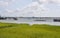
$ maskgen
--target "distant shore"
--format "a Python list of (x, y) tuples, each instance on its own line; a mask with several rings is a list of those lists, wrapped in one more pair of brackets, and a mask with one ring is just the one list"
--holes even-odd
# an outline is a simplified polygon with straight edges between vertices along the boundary
[(0, 22), (5, 23), (18, 23), (16, 24), (24, 23), (31, 24), (29, 25), (36, 24), (45, 24), (56, 25), (60, 26), (60, 22), (42, 22), (30, 21), (21, 21), (9, 20), (0, 20)]

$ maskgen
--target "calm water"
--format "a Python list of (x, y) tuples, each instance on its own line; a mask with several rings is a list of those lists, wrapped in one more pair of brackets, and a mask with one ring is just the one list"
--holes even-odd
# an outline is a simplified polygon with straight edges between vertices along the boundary
[(34, 21), (34, 19), (25, 19), (13, 20), (14, 19), (10, 20), (9, 19), (7, 20), (0, 20), (0, 22), (4, 22), (11, 23), (19, 23), (17, 24), (22, 23), (34, 24), (45, 24), (56, 25), (60, 25), (60, 22), (56, 22), (48, 21), (44, 22), (40, 21)]

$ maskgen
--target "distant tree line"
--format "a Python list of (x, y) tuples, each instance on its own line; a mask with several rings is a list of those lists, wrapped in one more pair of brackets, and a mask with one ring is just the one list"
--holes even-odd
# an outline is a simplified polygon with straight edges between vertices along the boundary
[(12, 19), (17, 20), (17, 17), (1, 17), (0, 15), (0, 20)]

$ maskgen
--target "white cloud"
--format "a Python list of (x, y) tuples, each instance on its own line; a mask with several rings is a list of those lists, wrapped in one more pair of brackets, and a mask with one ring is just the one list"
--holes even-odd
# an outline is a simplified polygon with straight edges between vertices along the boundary
[(45, 3), (49, 0), (39, 0), (40, 2)]
[(0, 6), (7, 6), (13, 3), (14, 2), (16, 1), (14, 0), (1, 0), (0, 2)]
[(60, 3), (60, 0), (50, 0), (56, 3)]
[[(24, 15), (23, 16), (35, 16), (35, 17), (40, 17), (41, 15), (42, 17), (59, 17), (60, 15), (59, 14), (60, 14), (60, 13), (59, 13), (60, 11), (56, 11), (56, 10), (60, 10), (60, 9), (56, 9), (58, 7), (56, 4), (58, 4), (58, 1), (56, 0), (53, 1), (53, 0), (38, 0), (44, 4), (38, 4), (37, 2), (34, 2), (25, 7), (23, 10), (21, 10), (21, 13), (24, 13)], [(56, 10), (55, 11), (53, 6), (55, 6), (55, 8)], [(47, 6), (49, 6), (50, 5), (50, 7), (47, 8)], [(51, 6), (53, 10), (51, 10)], [(52, 5), (49, 4), (51, 3)], [(56, 15), (59, 15), (59, 16)], [(46, 3), (46, 2), (48, 2)], [(56, 2), (55, 2), (56, 1)], [(56, 6), (57, 6), (57, 7)], [(58, 12), (58, 13), (57, 13)]]
[(4, 0), (2, 1), (9, 2), (13, 2), (17, 0)]
[(3, 13), (2, 16), (7, 17), (15, 17), (16, 16), (17, 17), (22, 16), (23, 13), (21, 13), (19, 8), (15, 9), (17, 10), (7, 9), (6, 8), (4, 12), (1, 13)]
[(8, 6), (8, 2), (0, 1), (0, 6)]
[[(32, 16), (39, 17), (42, 16), (45, 17), (46, 16), (46, 17), (54, 17), (55, 16), (58, 17), (58, 14), (60, 16), (60, 13), (59, 13), (60, 11), (58, 11), (58, 10), (60, 10), (60, 9), (56, 9), (58, 6), (56, 7), (55, 5), (57, 4), (60, 4), (60, 0), (37, 0), (40, 1), (42, 4), (40, 4), (38, 2), (34, 2), (26, 6), (22, 10), (18, 8), (16, 10), (9, 10), (9, 9), (6, 9), (4, 14), (5, 16), (17, 16), (20, 17), (20, 16), (24, 16), (24, 17), (32, 17)], [(15, 0), (12, 1), (12, 0), (6, 0), (5, 2), (8, 2), (11, 3), (10, 1), (14, 2)], [(55, 6), (55, 8), (56, 10), (55, 11), (53, 6)], [(50, 2), (52, 5), (50, 5)], [(53, 10), (50, 9), (53, 8)], [(3, 5), (5, 5), (4, 3)], [(54, 5), (55, 4), (55, 5)], [(49, 5), (50, 5), (50, 6)], [(49, 7), (48, 6), (49, 6)], [(48, 7), (48, 8), (47, 7)], [(56, 10), (57, 10), (57, 11)], [(58, 12), (58, 13), (57, 12)], [(8, 15), (7, 15), (8, 14)]]
[[(51, 2), (56, 3), (60, 3), (60, 0), (35, 0), (36, 1), (40, 2), (41, 3), (48, 3), (50, 2), (53, 3)], [(31, 0), (33, 1), (35, 1), (33, 0)]]
[(46, 13), (47, 12), (47, 8), (44, 8), (44, 5), (40, 5), (38, 2), (34, 2), (32, 3), (27, 6), (22, 10), (20, 12), (24, 14), (23, 16), (28, 17), (26, 16), (30, 17), (35, 16), (36, 17), (40, 17), (41, 13)]
[(7, 9), (5, 11), (8, 13), (13, 13), (15, 11)]
[[(40, 13), (46, 13), (47, 12), (47, 8), (44, 8), (44, 5), (40, 5), (38, 2), (34, 2), (30, 4), (23, 8), (22, 10), (18, 8), (16, 10), (12, 10), (6, 9), (5, 14), (3, 15), (8, 16), (16, 16), (21, 17), (19, 16), (29, 17), (36, 16), (34, 17), (38, 17), (42, 14)], [(6, 15), (7, 14), (9, 15)]]

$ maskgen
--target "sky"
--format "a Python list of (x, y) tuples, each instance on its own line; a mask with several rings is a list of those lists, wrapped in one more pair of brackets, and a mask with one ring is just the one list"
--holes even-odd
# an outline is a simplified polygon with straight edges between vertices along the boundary
[[(23, 13), (27, 16), (25, 17), (29, 16), (28, 17), (30, 16), (27, 14), (31, 14), (35, 16), (40, 17), (39, 13), (43, 14), (42, 15), (42, 16), (55, 17), (60, 17), (60, 0), (0, 0), (0, 16), (9, 17), (20, 17), (21, 15), (23, 16), (25, 15), (22, 15), (21, 8), (22, 9), (26, 8), (32, 5), (36, 4), (36, 2), (37, 2), (41, 3), (38, 5), (42, 6), (39, 8), (43, 8), (43, 9), (48, 11), (45, 13), (46, 12), (42, 13), (44, 11), (39, 11), (38, 15), (37, 12), (36, 12), (32, 14), (32, 13), (25, 14), (25, 12)], [(36, 13), (37, 15), (34, 14)], [(35, 4), (33, 4), (33, 3), (34, 3)]]

